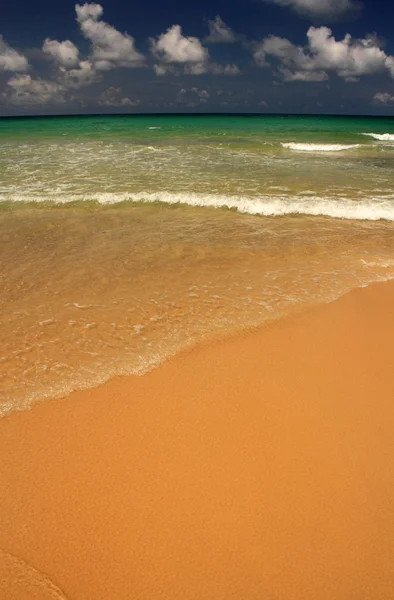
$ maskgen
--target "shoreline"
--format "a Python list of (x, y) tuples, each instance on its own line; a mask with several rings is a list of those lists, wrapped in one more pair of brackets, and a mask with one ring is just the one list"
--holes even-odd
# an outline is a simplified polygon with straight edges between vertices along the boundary
[[(3, 458), (0, 469), (0, 549), (48, 577), (71, 600), (241, 599), (310, 600), (386, 600), (394, 595), (394, 515), (394, 478), (392, 466), (394, 415), (393, 341), (394, 331), (394, 280), (359, 288), (335, 300), (243, 334), (187, 349), (143, 377), (118, 377), (95, 389), (78, 391), (65, 398), (41, 402), (25, 412), (15, 412), (0, 421), (0, 451)], [(6, 600), (33, 600), (31, 579), (4, 577), (0, 554), (0, 591)], [(52, 598), (50, 587), (40, 589), (38, 599)]]

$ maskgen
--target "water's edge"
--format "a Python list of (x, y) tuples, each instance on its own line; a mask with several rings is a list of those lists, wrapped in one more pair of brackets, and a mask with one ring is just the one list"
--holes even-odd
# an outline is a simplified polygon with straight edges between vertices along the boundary
[(7, 411), (3, 411), (0, 415), (0, 419), (9, 418), (18, 413), (33, 410), (44, 403), (69, 398), (75, 393), (104, 388), (112, 381), (121, 378), (132, 379), (136, 377), (142, 377), (146, 376), (150, 373), (163, 367), (168, 363), (180, 359), (206, 347), (225, 343), (264, 331), (282, 321), (295, 319), (312, 311), (318, 310), (322, 307), (334, 303), (347, 296), (360, 292), (364, 289), (372, 286), (383, 285), (394, 280), (394, 276), (384, 280), (372, 281), (367, 284), (361, 284), (349, 290), (345, 291), (336, 297), (311, 306), (302, 307), (297, 311), (291, 314), (275, 317), (257, 325), (240, 328), (230, 332), (212, 333), (207, 334), (197, 341), (194, 341), (180, 348), (172, 354), (167, 355), (161, 362), (142, 372), (138, 373), (115, 373), (92, 386), (91, 385), (76, 387), (70, 387), (69, 391), (64, 391), (56, 395), (38, 397), (32, 402), (25, 406), (14, 407)]

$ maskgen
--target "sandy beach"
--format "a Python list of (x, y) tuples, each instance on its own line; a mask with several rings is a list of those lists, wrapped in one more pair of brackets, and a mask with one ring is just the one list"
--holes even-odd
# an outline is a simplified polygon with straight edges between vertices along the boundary
[(73, 393), (69, 398), (45, 402), (26, 412), (15, 413), (0, 421), (0, 597), (5, 600), (45, 600), (50, 598), (80, 600), (387, 600), (394, 597), (394, 436), (394, 380), (393, 375), (394, 281), (356, 290), (338, 300), (236, 338), (192, 349), (142, 377), (117, 378), (99, 389)]

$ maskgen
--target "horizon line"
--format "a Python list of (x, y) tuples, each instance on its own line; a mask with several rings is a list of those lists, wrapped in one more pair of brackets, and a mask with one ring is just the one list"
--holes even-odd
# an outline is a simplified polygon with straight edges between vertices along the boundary
[(7, 115), (0, 115), (0, 119), (60, 118), (91, 117), (172, 117), (181, 117), (228, 116), (257, 117), (329, 117), (340, 118), (344, 117), (349, 118), (394, 118), (394, 114), (372, 114), (328, 113), (280, 113), (258, 112), (149, 112), (127, 113), (103, 113), (95, 112), (93, 113), (67, 113), (45, 114)]

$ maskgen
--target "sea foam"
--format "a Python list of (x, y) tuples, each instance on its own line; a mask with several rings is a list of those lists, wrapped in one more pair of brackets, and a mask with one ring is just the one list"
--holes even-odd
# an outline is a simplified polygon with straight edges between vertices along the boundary
[[(52, 200), (53, 204), (60, 204), (94, 202), (104, 205), (114, 205), (125, 202), (136, 203), (162, 203), (170, 205), (182, 204), (197, 207), (226, 208), (253, 215), (268, 216), (278, 216), (295, 215), (324, 216), (342, 219), (375, 221), (380, 220), (394, 221), (394, 196), (372, 197), (364, 200), (350, 200), (346, 198), (299, 195), (292, 197), (287, 195), (245, 196), (210, 194), (191, 192), (179, 192), (161, 191), (159, 192), (71, 194), (58, 194)], [(30, 196), (0, 195), (0, 201), (31, 202), (41, 203), (51, 201), (49, 197), (29, 195)]]
[(394, 141), (394, 134), (386, 133), (382, 134), (374, 133), (362, 133), (362, 135), (371, 137), (377, 140), (382, 141)]
[(288, 142), (280, 144), (285, 148), (293, 150), (305, 152), (339, 152), (356, 148), (360, 147), (360, 144), (327, 144), (305, 143), (299, 143)]

